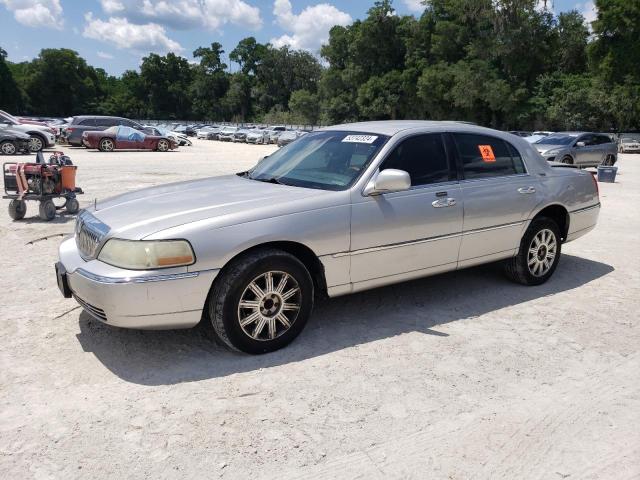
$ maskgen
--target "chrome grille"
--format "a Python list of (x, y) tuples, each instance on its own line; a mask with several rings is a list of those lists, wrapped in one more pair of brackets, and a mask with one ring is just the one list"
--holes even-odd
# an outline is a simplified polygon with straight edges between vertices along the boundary
[(84, 259), (92, 259), (96, 257), (98, 248), (101, 242), (109, 230), (109, 227), (100, 221), (88, 212), (83, 210), (78, 216), (76, 220), (75, 231), (75, 236), (76, 244), (81, 254)]

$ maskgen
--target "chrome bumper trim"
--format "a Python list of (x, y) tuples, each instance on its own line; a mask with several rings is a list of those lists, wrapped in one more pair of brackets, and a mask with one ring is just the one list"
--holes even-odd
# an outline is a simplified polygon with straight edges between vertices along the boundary
[(579, 213), (587, 211), (593, 209), (602, 207), (600, 202), (592, 206), (586, 207), (579, 209), (568, 212), (570, 213)]
[(182, 279), (187, 278), (193, 278), (199, 276), (200, 272), (191, 272), (172, 274), (166, 274), (142, 277), (108, 277), (94, 274), (81, 268), (79, 268), (74, 272), (92, 281), (105, 284), (135, 284), (153, 282), (158, 282)]

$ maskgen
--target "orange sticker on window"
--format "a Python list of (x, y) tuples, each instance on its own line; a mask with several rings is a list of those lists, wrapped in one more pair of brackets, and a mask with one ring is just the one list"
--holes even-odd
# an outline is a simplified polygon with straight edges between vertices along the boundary
[(493, 150), (491, 146), (492, 145), (478, 145), (482, 158), (484, 162), (495, 162), (496, 160)]

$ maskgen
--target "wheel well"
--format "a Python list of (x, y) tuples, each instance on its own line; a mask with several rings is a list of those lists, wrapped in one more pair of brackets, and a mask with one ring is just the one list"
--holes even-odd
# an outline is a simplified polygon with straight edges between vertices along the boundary
[(558, 225), (560, 229), (561, 235), (563, 242), (566, 238), (568, 233), (569, 225), (570, 221), (568, 211), (563, 206), (559, 205), (552, 205), (547, 207), (546, 207), (537, 214), (534, 218), (547, 217), (553, 219)]
[(252, 247), (241, 252), (231, 259), (228, 263), (240, 257), (258, 250), (269, 248), (275, 248), (286, 252), (292, 255), (302, 262), (309, 272), (313, 281), (317, 292), (324, 296), (327, 294), (327, 287), (324, 268), (322, 263), (314, 252), (308, 247), (300, 243), (289, 241), (276, 241), (260, 244)]

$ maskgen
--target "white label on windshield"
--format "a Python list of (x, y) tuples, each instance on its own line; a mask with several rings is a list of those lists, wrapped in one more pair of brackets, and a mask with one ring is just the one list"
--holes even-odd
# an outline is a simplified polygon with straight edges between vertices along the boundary
[(365, 135), (349, 135), (344, 138), (343, 138), (342, 142), (355, 143), (361, 143), (372, 144), (378, 137), (379, 136)]

